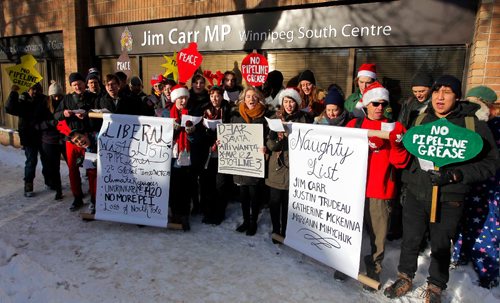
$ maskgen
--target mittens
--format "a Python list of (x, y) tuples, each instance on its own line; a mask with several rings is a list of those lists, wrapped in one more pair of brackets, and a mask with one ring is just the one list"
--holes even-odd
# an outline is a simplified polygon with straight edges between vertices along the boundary
[(195, 127), (192, 122), (192, 121), (187, 120), (185, 124), (186, 124), (186, 125), (185, 129), (186, 133), (190, 134), (194, 132), (195, 131)]
[(401, 146), (402, 144), (402, 142), (403, 136), (406, 130), (405, 129), (402, 125), (401, 123), (396, 123), (395, 126), (395, 128), (391, 131), (389, 135), (389, 139), (391, 146)]
[(385, 143), (383, 139), (373, 136), (375, 137), (369, 137), (368, 143), (371, 150), (379, 150), (383, 147), (384, 143)]

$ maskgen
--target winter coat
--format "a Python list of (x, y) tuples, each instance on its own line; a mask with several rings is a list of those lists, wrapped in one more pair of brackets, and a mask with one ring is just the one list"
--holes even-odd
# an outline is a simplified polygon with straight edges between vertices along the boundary
[[(454, 163), (445, 166), (442, 168), (459, 170), (462, 173), (463, 179), (460, 183), (452, 183), (445, 185), (439, 187), (439, 202), (454, 202), (463, 201), (465, 194), (469, 192), (469, 184), (485, 180), (490, 177), (494, 176), (498, 165), (498, 153), (493, 135), (485, 122), (480, 121), (475, 117), (475, 113), (479, 107), (477, 104), (466, 102), (457, 102), (455, 107), (446, 118), (450, 122), (461, 127), (465, 127), (465, 117), (469, 116), (474, 117), (475, 127), (475, 132), (481, 136), (483, 140), (483, 147), (481, 152), (472, 159), (464, 162)], [(418, 160), (414, 156), (408, 169), (404, 171), (402, 179), (407, 185), (410, 192), (416, 196), (418, 200), (429, 201), (432, 197), (432, 184), (428, 173), (420, 168)], [(439, 119), (435, 114), (433, 108), (429, 107), (426, 111), (426, 115), (420, 124), (430, 123)]]
[(404, 103), (399, 114), (398, 121), (402, 123), (405, 128), (409, 128), (413, 124), (415, 120), (418, 115), (425, 111), (431, 99), (430, 97), (423, 102), (420, 102), (413, 96), (407, 99)]
[(32, 98), (27, 92), (23, 92), (20, 96), (17, 91), (12, 91), (9, 95), (5, 109), (7, 113), (19, 117), (18, 124), (18, 128), (21, 146), (39, 146), (41, 143), (41, 137), (40, 124), (44, 119), (43, 115), (46, 104), (47, 96), (42, 94), (37, 94)]
[[(46, 144), (61, 144), (63, 137), (57, 129), (58, 120), (55, 119), (54, 115), (51, 111), (47, 105), (43, 108), (43, 121), (40, 123), (39, 128), (41, 132), (42, 142)], [(56, 103), (58, 104), (53, 104), (53, 108), (57, 108), (62, 101), (62, 100)], [(53, 102), (49, 97), (46, 102)]]
[[(366, 192), (365, 196), (368, 198), (382, 199), (386, 200), (395, 198), (396, 192), (396, 174), (394, 170), (398, 168), (402, 169), (407, 165), (410, 159), (410, 155), (402, 145), (398, 146), (391, 144), (385, 139), (381, 148), (374, 150), (370, 148), (368, 156), (368, 167), (366, 185)], [(383, 122), (387, 123), (388, 119), (376, 120), (371, 120), (364, 117), (361, 126), (362, 129), (377, 130), (381, 130), (381, 126)], [(347, 127), (355, 127), (357, 119), (352, 119), (347, 125)]]
[[(289, 190), (289, 155), (288, 138), (284, 136), (283, 139), (279, 140), (278, 133), (270, 130), (266, 142), (266, 146), (271, 152), (268, 163), (268, 173), (265, 182), (267, 186), (277, 189), (284, 190)], [(299, 111), (296, 117), (286, 121), (290, 122), (305, 123), (310, 123), (310, 118), (305, 112)], [(278, 117), (274, 116), (275, 120)]]
[(141, 115), (141, 105), (139, 99), (133, 98), (129, 95), (124, 94), (118, 97), (118, 103), (115, 105), (114, 99), (110, 95), (106, 93), (105, 95), (101, 97), (98, 101), (98, 107), (96, 108), (102, 109), (106, 109), (115, 114), (136, 115)]
[[(248, 176), (234, 175), (233, 178), (234, 183), (240, 185), (259, 185), (261, 178), (253, 177)], [(267, 138), (268, 130), (267, 121), (265, 120), (266, 114), (263, 116), (250, 122), (250, 123), (255, 124), (263, 124), (263, 138)], [(232, 113), (230, 121), (232, 123), (247, 123), (240, 114), (238, 110), (238, 107), (234, 107)]]
[(90, 123), (88, 116), (84, 119), (80, 119), (74, 115), (67, 117), (64, 116), (64, 110), (76, 110), (81, 109), (87, 112), (91, 109), (97, 108), (97, 102), (95, 94), (89, 92), (85, 92), (80, 95), (73, 93), (65, 95), (62, 101), (54, 113), (54, 116), (58, 121), (65, 120), (70, 128), (71, 129), (88, 130)]

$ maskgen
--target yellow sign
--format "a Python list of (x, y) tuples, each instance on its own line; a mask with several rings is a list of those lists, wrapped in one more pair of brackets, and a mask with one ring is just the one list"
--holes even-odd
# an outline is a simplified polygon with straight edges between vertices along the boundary
[(12, 67), (6, 68), (6, 70), (13, 84), (19, 86), (19, 94), (26, 91), (35, 84), (41, 81), (43, 78), (39, 73), (34, 67), (37, 62), (35, 58), (30, 54), (28, 54), (21, 57), (21, 63)]
[(167, 78), (169, 74), (173, 74), (174, 80), (174, 81), (178, 82), (178, 70), (176, 58), (177, 58), (177, 54), (175, 51), (172, 56), (173, 57), (169, 57), (164, 55), (163, 57), (165, 58), (166, 62), (160, 66), (165, 67), (165, 69), (166, 69), (164, 74), (162, 75), (166, 78)]

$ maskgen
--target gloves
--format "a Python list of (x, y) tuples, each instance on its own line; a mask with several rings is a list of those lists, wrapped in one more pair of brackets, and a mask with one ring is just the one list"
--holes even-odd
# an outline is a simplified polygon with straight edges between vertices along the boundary
[(393, 146), (398, 147), (402, 145), (402, 141), (405, 130), (401, 123), (396, 123), (395, 126), (395, 128), (391, 131), (389, 135), (389, 139), (391, 146)]
[(186, 124), (185, 129), (187, 134), (190, 134), (194, 132), (195, 131), (195, 127), (192, 122), (192, 121), (187, 120), (185, 124)]
[(429, 175), (431, 182), (433, 186), (440, 186), (448, 184), (457, 183), (461, 182), (463, 178), (463, 173), (459, 170), (454, 170), (442, 169), (438, 171), (433, 170), (429, 170), (427, 171)]
[(180, 130), (181, 127), (180, 124), (176, 121), (173, 122), (173, 127), (174, 131), (176, 131)]
[(368, 141), (369, 146), (371, 150), (377, 150), (381, 149), (385, 142), (384, 141), (384, 140), (378, 137), (370, 137)]

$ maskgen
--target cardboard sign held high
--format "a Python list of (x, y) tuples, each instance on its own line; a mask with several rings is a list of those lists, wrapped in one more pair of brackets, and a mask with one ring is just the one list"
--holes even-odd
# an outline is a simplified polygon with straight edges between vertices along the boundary
[(13, 84), (20, 87), (19, 93), (25, 92), (31, 87), (42, 80), (43, 78), (35, 68), (37, 61), (30, 53), (21, 57), (21, 63), (12, 67), (6, 68), (6, 70)]
[(190, 43), (188, 48), (182, 49), (177, 55), (177, 64), (179, 76), (179, 83), (185, 84), (193, 75), (202, 63), (203, 58), (201, 54), (197, 50), (197, 43)]
[(263, 55), (259, 54), (255, 51), (247, 56), (243, 59), (241, 66), (243, 77), (249, 85), (256, 86), (260, 86), (264, 84), (267, 78), (269, 70), (268, 60)]

